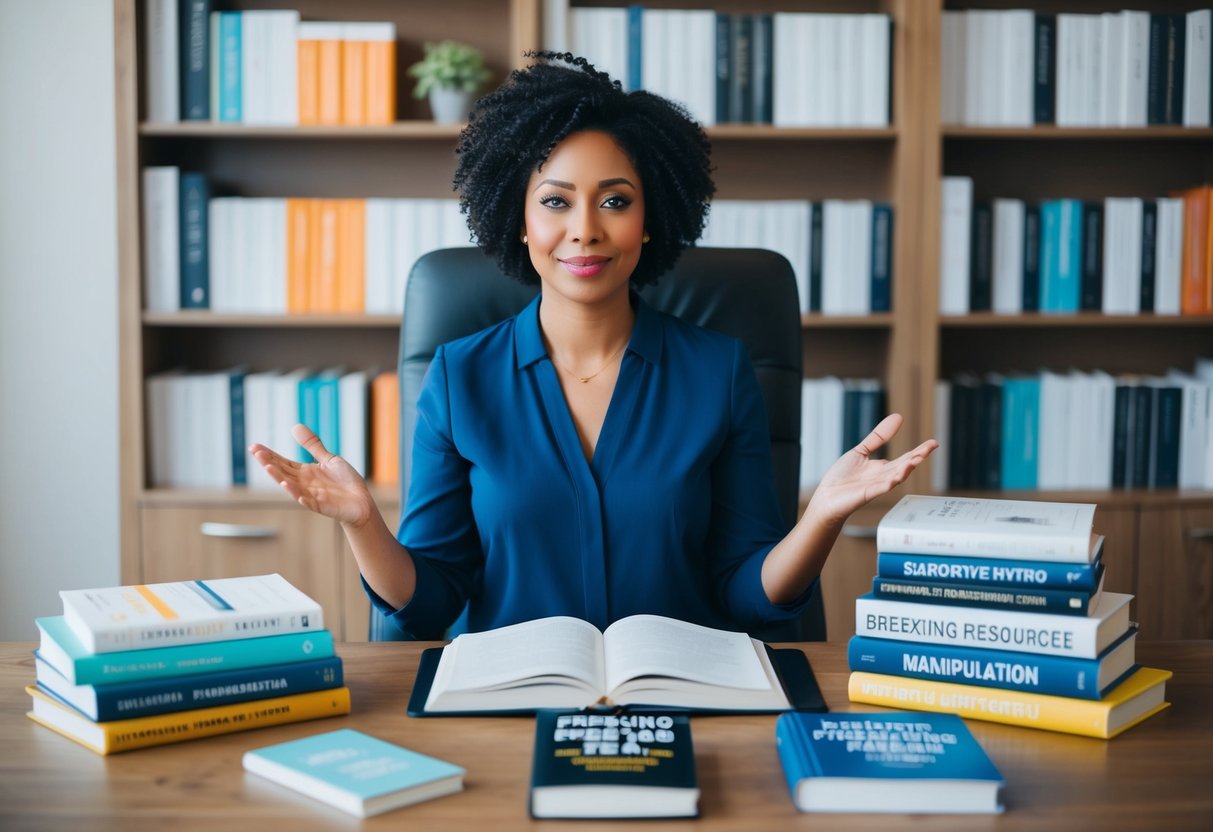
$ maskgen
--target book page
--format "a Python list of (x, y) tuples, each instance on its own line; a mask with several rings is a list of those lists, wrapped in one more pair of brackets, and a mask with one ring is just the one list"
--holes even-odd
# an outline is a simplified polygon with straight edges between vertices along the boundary
[[(579, 679), (597, 691), (603, 691), (601, 634), (592, 624), (572, 617), (551, 617), (508, 626), (486, 632), (461, 634), (445, 649), (438, 676), (444, 690), (473, 690), (534, 677), (558, 675)], [(448, 672), (443, 674), (441, 665), (449, 665)]]
[(603, 638), (608, 692), (627, 680), (646, 675), (674, 677), (720, 686), (758, 690), (770, 689), (770, 685), (748, 635), (705, 627), (659, 616), (637, 615), (617, 621), (606, 630)]

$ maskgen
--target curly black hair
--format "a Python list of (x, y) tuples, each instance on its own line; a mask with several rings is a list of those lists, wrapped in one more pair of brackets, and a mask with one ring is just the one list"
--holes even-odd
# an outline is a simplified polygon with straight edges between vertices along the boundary
[(519, 236), (524, 224), (525, 189), (530, 175), (544, 164), (557, 144), (574, 132), (594, 129), (611, 135), (635, 167), (641, 179), (645, 202), (645, 227), (650, 236), (631, 279), (634, 286), (648, 285), (673, 266), (684, 249), (700, 237), (715, 187), (711, 176), (710, 145), (702, 128), (681, 105), (646, 91), (624, 92), (620, 83), (572, 53), (526, 52), (539, 62), (512, 72), (506, 82), (477, 102), (457, 144), (458, 163), (453, 182), (474, 239), (506, 274), (526, 284), (538, 284), (539, 277)]

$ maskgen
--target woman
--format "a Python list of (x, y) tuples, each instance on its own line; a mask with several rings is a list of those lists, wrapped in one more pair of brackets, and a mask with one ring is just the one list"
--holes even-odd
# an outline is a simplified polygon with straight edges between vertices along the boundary
[(253, 456), (301, 505), (342, 522), (373, 604), (416, 638), (437, 638), (468, 603), (470, 629), (479, 631), (548, 615), (576, 615), (602, 628), (626, 615), (647, 612), (729, 629), (746, 630), (798, 616), (847, 516), (904, 480), (937, 444), (931, 439), (894, 461), (870, 458), (899, 429), (901, 417), (892, 414), (828, 470), (800, 521), (785, 536), (774, 491), (767, 423), (754, 372), (741, 343), (652, 310), (631, 289), (657, 279), (701, 233), (713, 188), (706, 136), (679, 106), (647, 92), (627, 93), (580, 58), (539, 52), (540, 60), (479, 102), (460, 140), (455, 184), (476, 241), (506, 274), (541, 287), (540, 294), (519, 316), (438, 349), (420, 393), (410, 488), (398, 538), (389, 532), (360, 476), (300, 424), (293, 434), (318, 462), (300, 465), (256, 444)]

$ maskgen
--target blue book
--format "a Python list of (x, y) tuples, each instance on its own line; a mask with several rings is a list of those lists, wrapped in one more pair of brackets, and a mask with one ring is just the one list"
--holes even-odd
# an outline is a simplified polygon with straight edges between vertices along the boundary
[(776, 746), (794, 804), (802, 812), (985, 813), (1002, 812), (999, 795), (1004, 779), (960, 717), (953, 714), (886, 712), (814, 714), (795, 712), (782, 713), (776, 721)]
[(771, 123), (773, 118), (773, 17), (770, 13), (752, 14), (751, 67), (751, 78), (752, 116), (755, 123)]
[(1055, 119), (1056, 37), (1056, 16), (1049, 14), (1035, 14), (1034, 62), (1034, 121), (1038, 124), (1053, 124)]
[(243, 121), (242, 98), (242, 14), (238, 12), (221, 12), (219, 17), (218, 72), (219, 93), (218, 98), (219, 122), (239, 122)]
[(202, 173), (189, 173), (181, 172), (179, 180), (179, 224), (180, 308), (185, 309), (209, 309), (208, 206), (209, 195), (206, 175)]
[(278, 664), (183, 676), (172, 676), (129, 682), (75, 685), (70, 682), (35, 651), (36, 677), (39, 687), (53, 694), (95, 722), (106, 722), (236, 703), (340, 687), (343, 683), (342, 660), (335, 656), (285, 664)]
[(629, 91), (643, 90), (642, 68), (643, 64), (643, 21), (644, 7), (639, 4), (632, 4), (627, 7), (628, 19), (628, 74), (624, 88)]
[(1022, 307), (1024, 312), (1035, 312), (1039, 310), (1040, 300), (1041, 217), (1039, 204), (1027, 203), (1025, 207), (1022, 288)]
[(1037, 484), (1040, 402), (1040, 382), (1038, 378), (1009, 378), (1004, 380), (1002, 389), (1001, 438), (1001, 488), (1006, 489), (1035, 489)]
[(376, 738), (352, 729), (342, 729), (248, 751), (243, 756), (243, 769), (358, 817), (369, 817), (425, 800), (461, 791), (465, 769)]
[(229, 374), (230, 431), (231, 439), (232, 469), (232, 485), (247, 485), (248, 480), (246, 459), (244, 385), (246, 373), (242, 370), (233, 370)]
[(870, 283), (870, 312), (891, 312), (892, 304), (891, 295), (893, 231), (893, 211), (890, 205), (883, 203), (877, 203), (873, 205)]
[(206, 121), (210, 119), (210, 12), (211, 0), (179, 0), (178, 7), (180, 110), (182, 120), (197, 120)]
[(1125, 634), (1095, 659), (1068, 658), (990, 649), (889, 640), (853, 635), (848, 646), (848, 661), (850, 670), (885, 674), (1091, 700), (1099, 700), (1136, 668), (1135, 655), (1136, 626), (1132, 626)]
[(1103, 536), (1097, 539), (1098, 550), (1091, 564), (981, 558), (964, 556), (879, 553), (877, 559), (878, 576), (894, 578), (926, 579), (933, 581), (1007, 588), (1068, 588), (1089, 591), (1094, 590), (1103, 576), (1102, 550)]
[(181, 675), (189, 675), (334, 656), (332, 633), (325, 630), (291, 634), (94, 654), (85, 649), (62, 616), (36, 618), (40, 634), (39, 655), (70, 682), (77, 684), (91, 684), (125, 682)]
[[(299, 383), (298, 396), (299, 421), (309, 428), (320, 440), (326, 449), (332, 454), (340, 454), (339, 437), (339, 375), (337, 371), (330, 370), (304, 379)], [(313, 456), (299, 445), (298, 451), (301, 461), (305, 463), (315, 462)]]
[(1040, 311), (1069, 313), (1079, 311), (1080, 305), (1082, 254), (1082, 202), (1072, 199), (1044, 201), (1041, 206), (1041, 246), (1040, 269), (1041, 280)]
[(878, 598), (916, 602), (920, 603), (964, 606), (998, 610), (1052, 613), (1062, 615), (1087, 616), (1097, 607), (1102, 591), (1102, 584), (1092, 591), (1068, 589), (991, 587), (979, 584), (964, 584), (875, 576), (872, 583), (872, 594)]

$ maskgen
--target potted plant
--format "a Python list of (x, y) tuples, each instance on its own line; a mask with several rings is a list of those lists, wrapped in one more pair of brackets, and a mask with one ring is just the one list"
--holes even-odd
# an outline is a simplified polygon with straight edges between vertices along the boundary
[(437, 43), (424, 43), (424, 58), (408, 68), (408, 74), (418, 80), (413, 95), (420, 99), (428, 96), (434, 120), (444, 123), (466, 122), (474, 95), (492, 76), (484, 65), (482, 53), (474, 47), (452, 40), (445, 40)]

